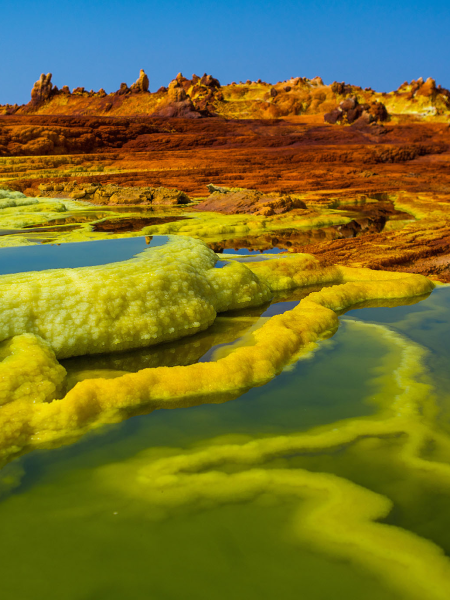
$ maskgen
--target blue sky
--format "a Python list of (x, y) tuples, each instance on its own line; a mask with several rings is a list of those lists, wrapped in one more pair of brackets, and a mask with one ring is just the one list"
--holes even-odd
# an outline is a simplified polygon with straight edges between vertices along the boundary
[(319, 0), (315, 2), (258, 0), (199, 1), (88, 0), (20, 0), (1, 0), (2, 29), (0, 39), (0, 103), (23, 103), (29, 100), (31, 87), (42, 72), (52, 72), (54, 84), (98, 90), (101, 86), (108, 92), (117, 90), (122, 82), (130, 84), (137, 79), (141, 67), (149, 74), (151, 91), (167, 84), (180, 70), (185, 75), (211, 73), (223, 83), (260, 78), (271, 83), (294, 76), (322, 77), (327, 84), (336, 80), (384, 91), (395, 89), (405, 80), (431, 76), (444, 87), (450, 87), (450, 0), (409, 1)]

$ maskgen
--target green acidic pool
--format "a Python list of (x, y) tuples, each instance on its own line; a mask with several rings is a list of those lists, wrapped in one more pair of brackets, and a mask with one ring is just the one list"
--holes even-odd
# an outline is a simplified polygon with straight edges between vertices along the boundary
[[(265, 386), (252, 389), (232, 401), (171, 410), (158, 410), (99, 430), (68, 446), (29, 453), (0, 470), (0, 573), (4, 598), (26, 600), (113, 600), (150, 598), (154, 600), (290, 599), (325, 600), (332, 598), (383, 600), (445, 597), (445, 553), (450, 553), (450, 479), (447, 474), (449, 428), (450, 288), (442, 287), (421, 302), (407, 306), (364, 308), (343, 314), (338, 332)], [(69, 372), (109, 369), (132, 370), (158, 364), (189, 364), (230, 343), (262, 318), (278, 310), (273, 306), (222, 317), (213, 330), (161, 348), (160, 356), (141, 353), (65, 362)], [(366, 492), (368, 506), (375, 496), (392, 504), (368, 529), (352, 519), (366, 502), (353, 497), (354, 490)], [(343, 429), (370, 431), (354, 435), (348, 443), (311, 447), (303, 442), (317, 436), (325, 440)], [(420, 410), (413, 427), (399, 412), (413, 404), (411, 388), (418, 390)], [(420, 449), (404, 450), (422, 425), (427, 428)], [(326, 502), (340, 494), (338, 517), (329, 515)], [(390, 419), (398, 419), (399, 426), (374, 434)], [(423, 562), (411, 569), (408, 551)], [(402, 370), (410, 364), (408, 386)], [(324, 513), (313, 513), (323, 505)]]

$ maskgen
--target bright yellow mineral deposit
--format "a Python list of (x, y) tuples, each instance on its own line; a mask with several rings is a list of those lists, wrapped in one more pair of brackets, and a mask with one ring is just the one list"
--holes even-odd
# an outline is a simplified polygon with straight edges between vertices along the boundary
[[(221, 269), (213, 268), (217, 257), (200, 241), (188, 238), (172, 238), (165, 246), (149, 249), (131, 260), (101, 266), (2, 276), (0, 280), (0, 296), (3, 308), (0, 320), (0, 334), (3, 339), (12, 338), (6, 345), (4, 361), (16, 361), (15, 376), (6, 381), (0, 420), (0, 451), (5, 458), (25, 447), (64, 442), (104, 423), (120, 421), (133, 412), (193, 405), (207, 401), (222, 402), (253, 386), (266, 383), (303, 352), (312, 348), (318, 339), (333, 332), (338, 326), (337, 312), (364, 301), (419, 296), (431, 291), (435, 284), (419, 275), (325, 266), (309, 255), (297, 255), (244, 264), (235, 261)], [(266, 320), (248, 336), (246, 344), (237, 344), (218, 360), (182, 366), (147, 368), (135, 373), (117, 373), (78, 382), (60, 399), (63, 372), (49, 347), (60, 357), (142, 347), (192, 334), (207, 327), (214, 321), (217, 312), (262, 304), (270, 298), (273, 290), (287, 289), (319, 283), (338, 284), (309, 294), (292, 310)], [(30, 342), (36, 365), (31, 371), (24, 360), (9, 351), (15, 344), (21, 347)]]
[(48, 341), (58, 358), (138, 348), (191, 335), (208, 327), (214, 322), (217, 312), (259, 305), (269, 300), (272, 295), (268, 286), (243, 265), (238, 263), (231, 264), (222, 269), (215, 269), (216, 256), (202, 241), (173, 237), (165, 246), (149, 249), (130, 260), (98, 266), (7, 275), (0, 277), (0, 341), (24, 333), (32, 333)]

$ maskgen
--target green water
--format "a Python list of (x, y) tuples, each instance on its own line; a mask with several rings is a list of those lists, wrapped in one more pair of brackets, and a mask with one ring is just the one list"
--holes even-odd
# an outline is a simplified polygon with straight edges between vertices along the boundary
[[(357, 325), (361, 322), (381, 324), (427, 349), (426, 367), (436, 392), (439, 425), (445, 432), (449, 418), (450, 288), (440, 288), (418, 304), (386, 308), (362, 308), (342, 315), (340, 328), (332, 338), (320, 342), (315, 352), (299, 361), (265, 386), (252, 389), (230, 402), (169, 410), (160, 410), (100, 429), (71, 445), (21, 456), (0, 471), (0, 571), (2, 598), (14, 600), (111, 600), (270, 599), (274, 598), (311, 600), (346, 599), (387, 600), (409, 598), (383, 578), (383, 573), (321, 549), (294, 531), (292, 520), (304, 501), (269, 491), (247, 499), (237, 496), (226, 501), (187, 500), (162, 514), (145, 491), (152, 482), (140, 483), (139, 466), (146, 456), (188, 456), (199, 448), (214, 449), (216, 445), (289, 436), (318, 427), (332, 428), (347, 420), (374, 418), (380, 409), (375, 400), (380, 388), (380, 372), (389, 380), (385, 365), (390, 346), (373, 328)], [(434, 542), (450, 555), (450, 491), (446, 485), (421, 472), (407, 470), (395, 459), (403, 438), (362, 438), (345, 447), (308, 453), (291, 453), (275, 456), (256, 466), (267, 470), (284, 469), (335, 474), (389, 498), (394, 506), (383, 522), (405, 529)], [(225, 315), (223, 329), (203, 347), (199, 336), (184, 344), (173, 362), (182, 364), (189, 345), (201, 344), (195, 355), (218, 344), (234, 317)], [(235, 465), (225, 462), (213, 469), (226, 473), (243, 472), (254, 465)], [(250, 314), (256, 321), (260, 314), (277, 312), (276, 306)], [(132, 368), (123, 356), (121, 364)]]

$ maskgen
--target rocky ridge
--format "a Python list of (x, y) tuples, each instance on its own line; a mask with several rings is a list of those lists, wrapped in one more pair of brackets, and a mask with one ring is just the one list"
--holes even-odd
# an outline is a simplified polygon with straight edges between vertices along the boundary
[[(70, 91), (66, 85), (59, 89), (51, 83), (52, 74), (42, 75), (33, 87), (30, 102), (24, 106), (6, 105), (0, 108), (0, 114), (103, 115), (127, 116), (148, 115), (170, 118), (196, 118), (216, 116), (241, 119), (256, 118), (271, 119), (315, 115), (327, 115), (326, 122), (336, 124), (354, 123), (360, 119), (367, 125), (375, 121), (385, 121), (389, 115), (396, 117), (420, 119), (450, 120), (450, 91), (438, 85), (432, 78), (415, 80), (403, 83), (397, 90), (387, 93), (379, 93), (371, 89), (338, 82), (326, 85), (321, 78), (292, 77), (288, 80), (271, 84), (258, 80), (221, 85), (212, 75), (194, 76), (189, 80), (180, 73), (165, 87), (161, 87), (156, 92), (150, 93), (148, 76), (142, 69), (139, 78), (130, 86), (123, 82), (118, 91), (107, 94), (102, 88), (97, 92), (78, 87)], [(356, 105), (347, 110), (341, 107), (352, 102)]]

